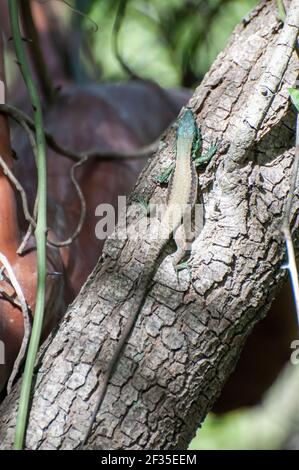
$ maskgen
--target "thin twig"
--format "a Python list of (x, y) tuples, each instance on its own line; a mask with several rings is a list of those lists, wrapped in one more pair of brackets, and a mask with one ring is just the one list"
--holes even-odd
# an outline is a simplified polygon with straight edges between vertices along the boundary
[(18, 450), (22, 449), (24, 441), (29, 408), (30, 395), (31, 391), (34, 368), (40, 341), (45, 309), (46, 281), (46, 246), (47, 216), (47, 183), (46, 160), (46, 145), (44, 133), (41, 104), (37, 90), (33, 81), (30, 69), (27, 62), (20, 30), (19, 21), (19, 4), (18, 0), (11, 0), (8, 2), (10, 17), (11, 27), (16, 55), (30, 98), (31, 103), (34, 111), (34, 116), (38, 157), (36, 163), (37, 167), (38, 183), (37, 189), (38, 207), (37, 222), (35, 231), (37, 254), (37, 272), (38, 276), (34, 318), (32, 332), (29, 343), (21, 389), (21, 392), (15, 434), (14, 449)]
[[(37, 160), (37, 150), (35, 136), (33, 132), (25, 121), (20, 121), (19, 124), (25, 131), (28, 137), (29, 142), (35, 159), (35, 163)], [(30, 238), (33, 234), (33, 230), (35, 227), (29, 222), (28, 228), (19, 248), (17, 250), (17, 254), (22, 255), (25, 249)], [(33, 217), (33, 219), (36, 223), (38, 204), (37, 196), (36, 196), (34, 204)]]
[(36, 69), (37, 74), (40, 78), (40, 83), (44, 96), (48, 103), (52, 102), (55, 95), (55, 91), (51, 80), (48, 68), (46, 64), (40, 43), (40, 39), (32, 14), (32, 8), (30, 0), (23, 0), (21, 3), (22, 21), (24, 25), (27, 36), (30, 38), (30, 47), (32, 51), (31, 57)]
[[(22, 242), (17, 251), (17, 254), (22, 254), (35, 227), (36, 227), (37, 204), (37, 199), (35, 200), (33, 217), (27, 218), (26, 216), (29, 212), (26, 194), (24, 189), (7, 166), (0, 155), (0, 163), (7, 176), (21, 194), (25, 219), (29, 222), (29, 226)], [(64, 247), (72, 243), (79, 234), (82, 228), (86, 215), (86, 205), (84, 196), (74, 174), (75, 169), (86, 161), (86, 156), (72, 166), (70, 173), (71, 180), (79, 197), (81, 208), (79, 222), (73, 234), (67, 239), (63, 241), (53, 241), (48, 238), (47, 243), (51, 246), (58, 247), (56, 248)], [(19, 123), (25, 130), (29, 140), (35, 159), (37, 161), (37, 151), (35, 138), (31, 130), (25, 120), (20, 120)]]
[[(64, 4), (65, 5), (75, 14), (84, 18), (85, 20), (85, 18), (94, 26), (94, 30), (93, 33), (95, 33), (97, 32), (99, 28), (97, 23), (89, 16), (80, 10), (75, 8), (69, 3), (65, 0), (55, 0), (57, 1)], [(51, 0), (33, 0), (40, 4), (45, 4), (49, 2)]]
[(30, 336), (31, 330), (31, 326), (28, 307), (22, 290), (18, 281), (17, 280), (13, 270), (8, 260), (4, 254), (0, 252), (0, 261), (5, 268), (10, 282), (14, 289), (19, 300), (19, 301), (23, 316), (24, 328), (24, 333), (20, 350), (16, 359), (14, 363), (13, 369), (7, 384), (7, 390), (8, 394), (10, 393), (14, 380), (18, 372), (19, 372), (20, 366), (26, 354), (28, 343)]
[(296, 137), (295, 156), (292, 171), (290, 183), (290, 187), (286, 202), (283, 220), (282, 226), (285, 227), (285, 226), (289, 227), (290, 224), (292, 204), (297, 185), (298, 174), (299, 168), (299, 115), (297, 112), (296, 129)]
[(289, 270), (290, 277), (294, 298), (298, 324), (299, 324), (299, 281), (294, 247), (292, 239), (290, 224), (291, 226), (291, 212), (292, 204), (297, 185), (298, 178), (299, 164), (299, 115), (297, 112), (296, 131), (296, 136), (295, 159), (293, 165), (291, 177), (290, 188), (287, 199), (285, 207), (285, 211), (281, 229), (285, 240), (287, 254), (288, 256), (288, 262), (285, 267), (285, 268)]
[[(54, 241), (50, 239), (47, 239), (47, 243), (51, 246), (58, 248), (66, 246), (72, 243), (79, 234), (82, 228), (86, 215), (86, 204), (84, 196), (80, 187), (75, 177), (75, 169), (86, 162), (87, 158), (83, 158), (72, 166), (70, 176), (79, 198), (81, 208), (79, 222), (73, 234), (64, 241)], [(14, 175), (0, 154), (0, 165), (4, 173), (20, 194), (21, 196), (23, 210), (25, 219), (30, 225), (30, 227), (36, 228), (35, 216), (32, 217), (29, 210), (26, 193), (22, 185)], [(32, 229), (29, 228), (26, 233), (25, 237), (17, 251), (18, 255), (23, 253), (26, 242), (27, 243), (29, 238), (32, 233)], [(34, 213), (36, 212), (37, 204), (35, 201)]]
[(78, 223), (76, 228), (73, 233), (70, 237), (63, 241), (57, 242), (51, 242), (58, 247), (63, 247), (71, 244), (81, 231), (85, 220), (86, 214), (86, 204), (84, 196), (82, 191), (75, 176), (75, 170), (80, 166), (87, 161), (87, 157), (83, 158), (72, 166), (70, 176), (73, 184), (77, 192), (80, 202), (80, 215)]
[(18, 180), (14, 175), (0, 154), (0, 165), (3, 171), (3, 172), (14, 186), (19, 193), (21, 197), (24, 214), (26, 221), (30, 223), (34, 227), (36, 227), (36, 223), (34, 219), (32, 217), (29, 210), (28, 206), (27, 197), (25, 191), (23, 187)]
[[(17, 250), (17, 254), (20, 255), (22, 255), (23, 254), (28, 242), (30, 238), (33, 234), (34, 230), (34, 226), (30, 223), (29, 224), (27, 230), (23, 239), (20, 245)], [(36, 197), (35, 200), (33, 214), (33, 218), (35, 222), (36, 220), (37, 212), (38, 202)]]
[[(65, 147), (57, 143), (53, 136), (45, 130), (45, 136), (47, 144), (56, 152), (69, 158), (74, 161), (78, 161), (84, 158), (99, 158), (104, 160), (117, 159), (138, 159), (143, 157), (147, 157), (157, 151), (159, 143), (159, 139), (138, 149), (126, 150), (110, 150), (112, 149), (103, 150), (98, 148), (94, 148), (80, 152), (79, 153)], [(6, 114), (19, 123), (25, 122), (31, 130), (35, 131), (35, 125), (31, 118), (23, 112), (11, 105), (5, 104), (0, 104), (0, 112)]]
[(299, 290), (298, 273), (297, 269), (295, 252), (290, 229), (289, 227), (282, 227), (282, 231), (285, 241), (288, 258), (288, 262), (285, 268), (289, 271), (293, 294), (297, 317), (297, 321), (299, 325)]
[(33, 132), (25, 121), (20, 121), (19, 124), (25, 131), (28, 137), (29, 142), (36, 161), (37, 159), (37, 151), (36, 142), (35, 138), (34, 131)]
[[(299, 114), (297, 109), (296, 128), (296, 132), (295, 153), (290, 182), (290, 187), (285, 206), (284, 216), (282, 223), (281, 230), (285, 240), (287, 256), (288, 256), (288, 262), (285, 267), (289, 272), (292, 288), (297, 317), (297, 322), (299, 326), (299, 280), (294, 247), (291, 231), (291, 215), (292, 205), (297, 186), (299, 167)], [(298, 26), (297, 28), (297, 35), (294, 44), (294, 48), (298, 57)], [(297, 11), (299, 10), (297, 4)]]
[(113, 48), (115, 56), (120, 65), (123, 69), (129, 76), (132, 79), (136, 80), (141, 79), (131, 68), (125, 61), (122, 56), (119, 50), (119, 34), (123, 19), (124, 19), (127, 5), (127, 0), (119, 0), (115, 21), (113, 27), (113, 36), (112, 34), (113, 42)]

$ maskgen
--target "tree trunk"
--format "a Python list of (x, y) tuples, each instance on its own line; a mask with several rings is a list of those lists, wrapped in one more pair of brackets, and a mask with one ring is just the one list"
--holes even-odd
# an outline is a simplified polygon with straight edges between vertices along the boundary
[[(280, 229), (294, 155), (295, 113), (288, 99), (288, 88), (295, 84), (299, 65), (294, 49), (299, 23), (299, 0), (285, 1), (288, 15), (283, 26), (277, 18), (276, 1), (263, 1), (235, 30), (227, 47), (218, 57), (192, 98), (191, 103), (203, 133), (205, 149), (218, 138), (220, 150), (198, 179), (205, 210), (204, 228), (192, 246), (190, 276), (186, 269), (180, 273), (178, 282), (171, 263), (168, 246), (136, 325), (114, 373), (87, 447), (105, 449), (185, 449), (219, 394), (223, 385), (236, 363), (242, 347), (254, 324), (264, 316), (284, 276), (281, 267), (285, 251)], [(122, 239), (114, 234), (106, 240), (102, 257), (53, 337), (44, 348), (38, 367), (25, 447), (32, 449), (74, 449), (78, 447), (87, 428), (97, 395), (97, 373), (101, 385), (104, 370), (134, 304), (138, 279), (143, 268), (144, 256), (148, 246), (145, 239)], [(175, 129), (171, 127), (162, 140), (159, 151), (143, 171), (131, 197), (128, 209), (128, 225), (135, 224), (145, 214), (133, 202), (137, 195), (156, 202), (165, 199), (165, 189), (156, 185), (155, 178), (174, 158)], [(19, 386), (2, 404), (0, 412), (0, 440), (3, 448), (10, 448), (12, 444), (19, 390)], [(298, 225), (298, 199), (296, 195), (292, 213), (292, 227), (295, 232)]]

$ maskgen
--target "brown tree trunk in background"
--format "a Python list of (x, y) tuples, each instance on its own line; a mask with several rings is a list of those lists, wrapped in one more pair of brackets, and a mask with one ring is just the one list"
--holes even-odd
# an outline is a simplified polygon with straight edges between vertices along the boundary
[[(0, 167), (0, 211), (1, 219), (0, 242), (0, 250), (1, 252), (9, 247), (9, 251), (15, 255), (15, 254), (20, 242), (20, 235), (17, 220), (16, 204), (14, 191), (6, 176), (3, 173), (2, 169)], [(10, 169), (12, 169), (13, 163), (10, 145), (10, 138), (9, 133), (8, 120), (6, 116), (0, 114), (0, 154), (3, 159)], [(1, 94), (0, 101), (5, 102), (6, 87), (4, 73), (3, 50), (3, 44), (2, 37), (0, 34), (0, 68)]]
[[(21, 345), (24, 332), (24, 319), (21, 311), (0, 294), (0, 332), (1, 352), (4, 347), (4, 362), (2, 356), (0, 362), (0, 391), (2, 391), (3, 385), (7, 379), (11, 371)], [(5, 256), (10, 264), (15, 267), (18, 261), (16, 252), (20, 243), (20, 232), (18, 224), (15, 192), (6, 176), (0, 168), (0, 253)], [(10, 144), (10, 136), (7, 117), (0, 113), (0, 155), (7, 166), (12, 170), (13, 164), (12, 154)], [(0, 102), (5, 102), (6, 88), (3, 55), (3, 46), (2, 35), (0, 34)], [(10, 285), (3, 281), (1, 274), (1, 290), (11, 295), (15, 292), (11, 290)], [(21, 278), (26, 277), (26, 272)], [(2, 262), (0, 268), (3, 268)], [(13, 335), (14, 341), (11, 341)]]
[[(285, 1), (289, 14), (283, 27), (276, 18), (276, 4), (275, 0), (262, 2), (236, 29), (227, 47), (218, 57), (193, 97), (191, 103), (202, 129), (205, 147), (217, 138), (221, 143), (219, 152), (199, 179), (205, 210), (205, 226), (193, 245), (191, 259), (192, 285), (187, 270), (180, 274), (180, 283), (173, 271), (170, 258), (165, 257), (155, 276), (155, 281), (113, 378), (87, 447), (105, 449), (185, 449), (199, 425), (215, 401), (236, 363), (243, 345), (254, 324), (265, 315), (284, 276), (281, 266), (284, 254), (284, 244), (279, 231), (294, 154), (295, 115), (288, 100), (288, 88), (295, 83), (298, 71), (296, 54), (292, 52), (297, 37), (299, 20), (299, 0)], [(146, 240), (122, 240), (110, 237), (104, 246), (104, 254), (67, 314), (58, 331), (45, 349), (38, 369), (25, 447), (32, 449), (73, 449), (79, 446), (90, 419), (97, 395), (97, 374), (105, 368), (134, 303), (134, 298), (147, 247)], [(131, 198), (140, 196), (158, 201), (164, 200), (166, 190), (156, 185), (155, 178), (174, 158), (175, 131), (172, 127), (165, 136), (157, 154), (143, 172)], [(11, 448), (19, 393), (17, 386), (15, 392), (5, 400), (0, 409), (0, 441), (3, 448)], [(129, 223), (134, 223), (143, 216), (142, 210), (130, 205), (129, 210)], [(298, 198), (294, 200), (293, 229), (298, 227)]]

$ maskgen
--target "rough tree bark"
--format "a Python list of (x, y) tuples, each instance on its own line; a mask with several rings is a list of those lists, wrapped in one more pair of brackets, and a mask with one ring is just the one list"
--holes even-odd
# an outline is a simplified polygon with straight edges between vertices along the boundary
[[(205, 207), (205, 225), (192, 247), (191, 264), (192, 284), (186, 271), (181, 273), (179, 284), (172, 269), (170, 257), (164, 257), (132, 335), (115, 372), (88, 444), (89, 448), (114, 449), (184, 449), (218, 396), (225, 381), (235, 365), (242, 347), (254, 324), (264, 316), (284, 276), (281, 266), (285, 250), (279, 229), (287, 194), (294, 153), (295, 116), (288, 99), (288, 88), (294, 85), (299, 65), (293, 49), (297, 37), (299, 20), (299, 0), (285, 1), (288, 13), (284, 26), (277, 19), (276, 1), (263, 1), (235, 30), (227, 47), (218, 57), (190, 101), (202, 127), (205, 147), (217, 138), (221, 143), (219, 152), (199, 179)], [(97, 393), (97, 375), (109, 359), (132, 307), (138, 278), (142, 269), (147, 245), (146, 240), (121, 240), (112, 236), (107, 240), (102, 258), (66, 315), (58, 330), (44, 349), (38, 368), (25, 447), (33, 449), (73, 449), (79, 446), (93, 409)], [(131, 203), (137, 195), (161, 202), (166, 191), (155, 183), (155, 176), (173, 160), (174, 128), (170, 128), (162, 140), (159, 150), (143, 172), (133, 192), (128, 211), (130, 224), (145, 216)], [(5, 400), (0, 409), (0, 439), (3, 448), (11, 448), (19, 390), (16, 386), (14, 393)], [(298, 225), (298, 197), (294, 201), (292, 224), (294, 232)]]

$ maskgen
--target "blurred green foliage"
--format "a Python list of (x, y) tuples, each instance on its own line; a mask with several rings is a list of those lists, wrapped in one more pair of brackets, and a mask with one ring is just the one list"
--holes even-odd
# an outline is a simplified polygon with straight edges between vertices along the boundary
[[(124, 60), (140, 77), (153, 79), (163, 86), (195, 86), (202, 78), (219, 52), (224, 48), (233, 29), (239, 22), (258, 2), (257, 0), (127, 0), (126, 14), (121, 19), (121, 25), (118, 40), (120, 54)], [(125, 78), (126, 74), (118, 62), (113, 49), (112, 32), (120, 0), (76, 0), (75, 7), (82, 10), (98, 25), (98, 31), (94, 33), (94, 25), (86, 16), (81, 22), (81, 26), (87, 35), (96, 64), (101, 72), (101, 80), (120, 80)]]
[(292, 102), (296, 108), (297, 112), (299, 112), (299, 90), (294, 88), (290, 88), (289, 91)]
[(197, 433), (190, 445), (189, 449), (254, 450), (287, 449), (289, 445), (297, 447), (298, 443), (299, 415), (299, 398), (298, 394), (299, 384), (299, 367), (295, 355), (289, 364), (284, 367), (272, 385), (263, 396), (259, 403), (252, 407), (232, 411), (221, 416), (209, 415), (205, 421), (203, 427)]
[(245, 409), (233, 411), (220, 416), (210, 413), (207, 417), (201, 429), (198, 430), (196, 436), (191, 442), (189, 448), (191, 450), (268, 450), (279, 449), (283, 440), (284, 434), (284, 429), (280, 422), (276, 421), (272, 416), (259, 406), (249, 409)]

